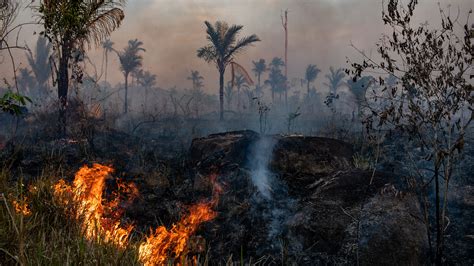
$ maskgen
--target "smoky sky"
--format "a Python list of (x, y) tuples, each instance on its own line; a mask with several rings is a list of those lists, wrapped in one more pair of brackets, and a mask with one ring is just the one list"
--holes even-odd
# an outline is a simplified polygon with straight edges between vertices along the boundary
[[(143, 42), (145, 50), (143, 68), (157, 75), (157, 86), (164, 88), (176, 87), (181, 88), (190, 88), (192, 83), (186, 78), (191, 70), (197, 70), (205, 77), (204, 84), (208, 92), (214, 92), (218, 85), (218, 76), (214, 65), (205, 62), (196, 56), (196, 50), (207, 43), (204, 21), (214, 22), (220, 20), (244, 26), (241, 36), (254, 34), (262, 40), (238, 56), (236, 61), (250, 71), (252, 67), (252, 61), (263, 57), (268, 62), (274, 57), (284, 57), (284, 35), (280, 15), (283, 10), (288, 9), (288, 37), (289, 41), (288, 54), (288, 78), (303, 78), (307, 64), (316, 64), (322, 71), (316, 81), (316, 86), (322, 86), (330, 66), (339, 67), (347, 67), (346, 58), (361, 58), (351, 45), (351, 43), (367, 53), (375, 53), (375, 45), (382, 32), (388, 32), (381, 19), (382, 1), (378, 0), (198, 0), (129, 0), (125, 9), (125, 18), (121, 27), (110, 36), (115, 48), (121, 51), (126, 45), (128, 40), (137, 38)], [(426, 21), (435, 24), (439, 21), (438, 5), (436, 1), (425, 0), (420, 2), (415, 14), (416, 21), (420, 23)], [(123, 82), (116, 55), (111, 53), (109, 61), (109, 69), (108, 80), (112, 83)], [(474, 4), (469, 0), (454, 0), (452, 1), (441, 1), (440, 5), (444, 7), (451, 6), (451, 11), (456, 13), (458, 8), (465, 14)], [(103, 53), (101, 49), (92, 48), (88, 53), (99, 69), (102, 61)], [(32, 40), (31, 30), (24, 30), (21, 37)], [(27, 11), (23, 11), (22, 19), (32, 16)], [(17, 54), (18, 60), (22, 62), (22, 53)], [(4, 66), (1, 71), (6, 71)]]

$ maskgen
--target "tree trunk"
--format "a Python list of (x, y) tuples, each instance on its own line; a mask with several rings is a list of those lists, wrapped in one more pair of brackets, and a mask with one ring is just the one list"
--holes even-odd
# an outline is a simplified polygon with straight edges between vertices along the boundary
[(124, 108), (124, 113), (126, 114), (128, 111), (128, 77), (129, 73), (125, 73), (125, 91)]
[(144, 109), (146, 113), (147, 110), (147, 106), (148, 92), (148, 87), (145, 87), (145, 94), (144, 105)]
[(61, 48), (61, 56), (59, 65), (58, 82), (58, 88), (59, 110), (59, 118), (58, 116), (59, 133), (61, 137), (65, 137), (66, 133), (66, 114), (68, 91), (69, 80), (68, 65), (70, 52), (70, 48), (67, 44), (63, 44)]
[(108, 62), (108, 53), (106, 49), (105, 56), (105, 81), (107, 84), (107, 78)]
[(241, 112), (241, 108), (240, 108), (241, 106), (240, 87), (237, 88), (238, 92), (237, 97), (238, 97), (237, 108), (239, 113)]
[(308, 79), (307, 84), (307, 96), (309, 99), (310, 95), (310, 82)]
[(220, 84), (219, 91), (220, 110), (219, 118), (221, 122), (222, 121), (224, 120), (224, 81), (224, 77), (225, 69), (220, 69), (219, 72), (219, 86)]
[(439, 170), (438, 159), (438, 155), (436, 155), (435, 164), (435, 171), (434, 175), (435, 179), (435, 204), (436, 212), (435, 210), (436, 216), (436, 265), (440, 266), (442, 261), (441, 235), (440, 217), (440, 213), (439, 182)]

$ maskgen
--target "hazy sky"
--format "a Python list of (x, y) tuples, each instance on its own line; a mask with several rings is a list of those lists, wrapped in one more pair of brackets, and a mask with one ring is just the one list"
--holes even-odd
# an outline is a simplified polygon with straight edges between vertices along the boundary
[[(193, 68), (199, 70), (205, 78), (204, 83), (208, 89), (214, 91), (218, 83), (217, 72), (213, 64), (208, 64), (196, 57), (196, 50), (206, 44), (204, 21), (224, 20), (230, 24), (239, 24), (244, 26), (242, 35), (257, 34), (262, 41), (251, 47), (244, 53), (237, 57), (237, 61), (250, 71), (252, 67), (251, 60), (263, 58), (269, 61), (275, 56), (284, 57), (284, 36), (280, 16), (282, 10), (289, 9), (288, 24), (289, 31), (288, 72), (289, 77), (303, 77), (307, 64), (316, 64), (324, 73), (317, 78), (317, 84), (322, 84), (325, 80), (324, 75), (330, 66), (346, 67), (346, 57), (355, 58), (358, 54), (349, 46), (351, 42), (368, 53), (373, 50), (378, 39), (385, 28), (381, 20), (382, 1), (378, 0), (198, 0), (129, 0), (125, 12), (125, 19), (122, 25), (111, 37), (116, 49), (122, 49), (129, 39), (137, 38), (143, 41), (146, 50), (143, 68), (152, 72), (158, 76), (158, 85), (164, 89), (176, 85), (180, 87), (191, 87), (190, 81), (185, 79)], [(415, 15), (420, 22), (427, 20), (435, 23), (439, 17), (437, 1), (425, 0), (418, 5)], [(118, 69), (118, 61), (115, 55), (110, 54), (109, 79), (113, 82), (122, 82), (123, 78)], [(441, 1), (441, 7), (451, 3), (453, 13), (458, 7), (465, 13), (474, 5), (472, 0)], [(90, 54), (99, 67), (102, 59), (102, 51), (91, 50)], [(30, 38), (31, 33), (27, 29), (23, 33), (24, 38)]]

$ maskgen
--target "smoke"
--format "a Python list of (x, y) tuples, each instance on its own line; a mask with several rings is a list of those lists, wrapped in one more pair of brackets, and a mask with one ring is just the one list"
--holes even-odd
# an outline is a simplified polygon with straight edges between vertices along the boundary
[(270, 172), (269, 168), (269, 164), (271, 161), (276, 141), (273, 137), (263, 136), (251, 147), (250, 152), (250, 164), (251, 174), (251, 179), (253, 183), (263, 197), (268, 200), (271, 200), (272, 197), (271, 192), (272, 185), (274, 182), (274, 174)]
[(278, 139), (272, 136), (261, 136), (250, 148), (248, 159), (250, 170), (250, 176), (253, 184), (257, 189), (258, 193), (254, 194), (253, 202), (254, 214), (259, 218), (264, 220), (268, 226), (268, 232), (267, 236), (268, 244), (267, 248), (278, 250), (282, 248), (279, 244), (282, 238), (288, 237), (287, 222), (288, 218), (293, 216), (291, 211), (295, 209), (296, 201), (289, 196), (287, 185), (279, 179), (277, 175), (270, 170), (270, 166), (273, 155)]

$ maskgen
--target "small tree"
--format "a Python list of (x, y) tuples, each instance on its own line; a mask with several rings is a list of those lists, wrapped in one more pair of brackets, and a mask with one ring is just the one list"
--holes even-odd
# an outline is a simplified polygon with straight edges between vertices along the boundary
[(189, 77), (187, 77), (187, 80), (191, 80), (192, 82), (192, 86), (193, 90), (199, 90), (204, 87), (203, 83), (204, 77), (200, 75), (199, 71), (195, 70), (191, 70), (191, 73)]
[[(467, 19), (460, 32), (454, 25), (460, 25), (458, 19), (452, 20), (440, 7), (441, 25), (440, 29), (430, 29), (427, 24), (413, 26), (411, 20), (417, 1), (413, 0), (405, 7), (396, 0), (390, 0), (382, 14), (383, 22), (393, 30), (392, 35), (383, 35), (377, 49), (378, 54), (381, 58), (380, 63), (360, 52), (366, 59), (361, 63), (352, 63), (352, 72), (355, 81), (367, 70), (387, 73), (374, 80), (377, 86), (372, 86), (372, 96), (368, 104), (369, 112), (364, 122), (368, 130), (381, 127), (397, 129), (408, 134), (416, 144), (422, 146), (427, 154), (424, 158), (431, 163), (433, 176), (428, 179), (427, 183), (434, 181), (435, 192), (436, 238), (436, 264), (441, 266), (443, 255), (443, 241), (449, 184), (456, 164), (463, 149), (466, 130), (474, 118), (474, 107), (473, 87), (468, 81), (473, 51)], [(396, 84), (387, 85), (384, 78), (391, 75), (397, 79)], [(444, 184), (444, 191), (441, 195), (440, 188)]]
[(258, 97), (260, 97), (262, 93), (261, 82), (261, 75), (268, 70), (266, 64), (265, 59), (260, 59), (257, 61), (252, 61), (252, 62), (254, 66), (252, 70), (257, 78), (256, 92)]
[(340, 68), (335, 70), (331, 65), (330, 69), (330, 73), (325, 75), (328, 81), (327, 84), (325, 81), (324, 85), (326, 85), (329, 89), (329, 93), (326, 97), (325, 103), (329, 108), (333, 109), (333, 105), (334, 101), (335, 100), (339, 98), (339, 94), (337, 92), (340, 87), (344, 85), (344, 81), (343, 80), (345, 76), (344, 70)]
[(312, 83), (317, 77), (320, 72), (320, 68), (319, 70), (316, 65), (313, 65), (311, 64), (307, 66), (305, 74), (305, 79), (307, 83), (307, 96), (310, 97), (310, 83)]
[(142, 62), (143, 58), (139, 53), (141, 51), (145, 51), (145, 49), (141, 47), (144, 44), (136, 39), (134, 40), (129, 40), (128, 45), (121, 52), (117, 52), (119, 58), (120, 64), (120, 68), (124, 76), (125, 82), (124, 108), (125, 115), (128, 111), (128, 80), (130, 73), (136, 70), (142, 66)]
[(149, 89), (155, 86), (156, 84), (156, 82), (157, 76), (148, 71), (144, 71), (142, 76), (140, 80), (139, 81), (140, 85), (141, 85), (144, 87), (145, 93), (144, 105), (144, 109), (147, 110), (148, 94)]
[(56, 64), (55, 74), (58, 93), (58, 98), (60, 103), (59, 114), (59, 126), (61, 135), (65, 135), (66, 119), (66, 111), (69, 88), (69, 81), (71, 77), (80, 82), (81, 76), (77, 71), (70, 77), (70, 68), (73, 67), (73, 72), (84, 51), (84, 45), (93, 43), (99, 45), (119, 26), (124, 18), (123, 7), (124, 0), (44, 0), (40, 2), (38, 10), (41, 22), (44, 28), (43, 34), (51, 43), (55, 52), (54, 56)]

